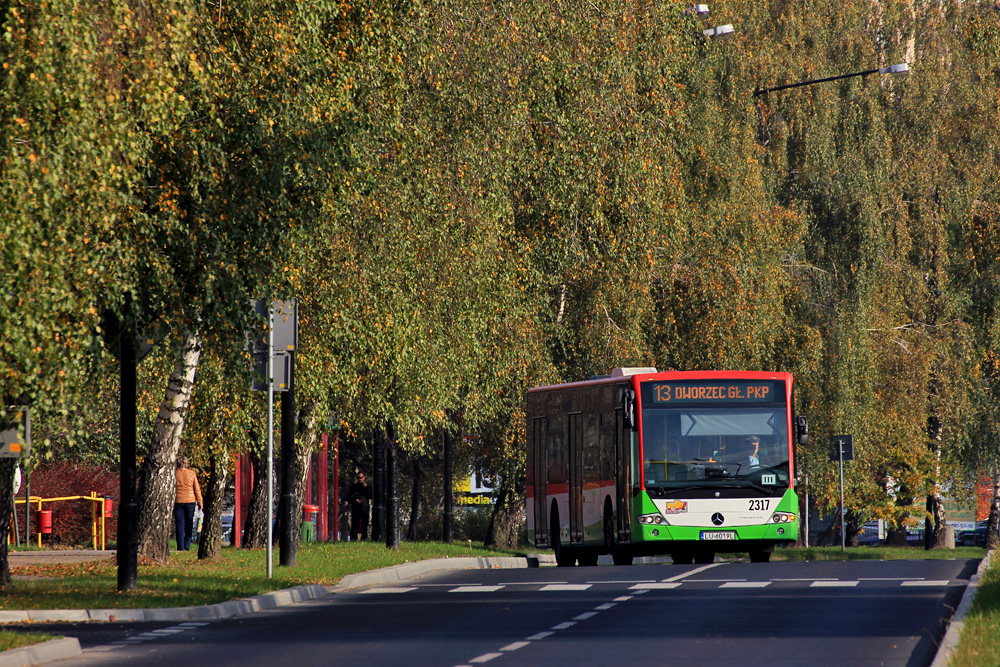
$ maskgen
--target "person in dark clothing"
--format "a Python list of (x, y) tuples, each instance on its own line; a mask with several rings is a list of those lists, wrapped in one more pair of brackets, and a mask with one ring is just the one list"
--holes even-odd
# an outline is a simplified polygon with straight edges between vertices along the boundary
[(351, 540), (366, 540), (368, 534), (370, 503), (373, 496), (372, 489), (367, 483), (364, 473), (358, 472), (356, 481), (350, 488), (348, 494), (348, 500), (351, 510)]

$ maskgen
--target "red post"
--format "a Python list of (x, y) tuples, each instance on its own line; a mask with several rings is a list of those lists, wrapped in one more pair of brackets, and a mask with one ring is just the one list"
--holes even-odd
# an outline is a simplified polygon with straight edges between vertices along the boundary
[(328, 435), (324, 433), (322, 439), (322, 446), (318, 455), (317, 478), (317, 494), (316, 503), (319, 508), (319, 515), (317, 521), (317, 541), (327, 541), (328, 537), (328, 478), (327, 474), (328, 470), (328, 456), (327, 452), (328, 444)]
[(241, 545), (242, 534), (246, 516), (249, 508), (250, 498), (254, 480), (252, 461), (248, 454), (241, 454), (237, 463), (234, 482), (235, 490), (235, 502), (231, 544), (238, 549)]

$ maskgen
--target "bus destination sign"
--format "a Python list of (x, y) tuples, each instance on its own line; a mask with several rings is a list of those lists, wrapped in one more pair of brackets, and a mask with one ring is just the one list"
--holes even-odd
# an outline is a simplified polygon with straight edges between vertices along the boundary
[(646, 404), (666, 405), (698, 403), (769, 403), (784, 402), (783, 382), (779, 381), (757, 380), (738, 380), (724, 381), (696, 381), (650, 382), (643, 383), (643, 399)]

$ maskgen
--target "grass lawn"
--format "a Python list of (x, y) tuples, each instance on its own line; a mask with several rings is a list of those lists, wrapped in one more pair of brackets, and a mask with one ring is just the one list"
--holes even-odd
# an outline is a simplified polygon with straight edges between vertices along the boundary
[(964, 624), (959, 645), (951, 662), (951, 667), (1000, 667), (1000, 559), (994, 553), (988, 569), (982, 575), (974, 602)]
[(4, 651), (17, 648), (21, 648), (46, 641), (56, 638), (55, 636), (35, 633), (22, 633), (4, 630), (0, 630), (0, 651)]
[(16, 581), (14, 592), (0, 596), (0, 610), (177, 607), (211, 604), (241, 598), (308, 583), (335, 584), (346, 575), (414, 561), (443, 557), (482, 556), (508, 556), (514, 553), (454, 544), (427, 542), (404, 542), (398, 550), (389, 550), (383, 544), (367, 542), (329, 542), (298, 546), (295, 567), (280, 567), (278, 549), (274, 550), (273, 579), (266, 578), (266, 554), (264, 550), (223, 549), (220, 558), (208, 561), (198, 561), (196, 551), (171, 554), (168, 565), (139, 565), (138, 590), (133, 593), (117, 593), (117, 567), (112, 559), (87, 563), (38, 565), (13, 568), (11, 574), (44, 578)]

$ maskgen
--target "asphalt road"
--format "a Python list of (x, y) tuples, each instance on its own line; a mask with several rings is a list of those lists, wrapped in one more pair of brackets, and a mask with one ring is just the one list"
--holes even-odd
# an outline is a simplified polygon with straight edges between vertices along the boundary
[(203, 623), (161, 624), (52, 624), (48, 630), (80, 638), (83, 656), (52, 665), (157, 665), (200, 664), (223, 665), (419, 665), (453, 667), (459, 665), (615, 665), (626, 660), (661, 665), (895, 665), (915, 667), (930, 664), (951, 613), (979, 562), (974, 560), (931, 560), (788, 563), (719, 563), (707, 566), (654, 565), (455, 571), (388, 586), (333, 595), (323, 599), (236, 619)]

